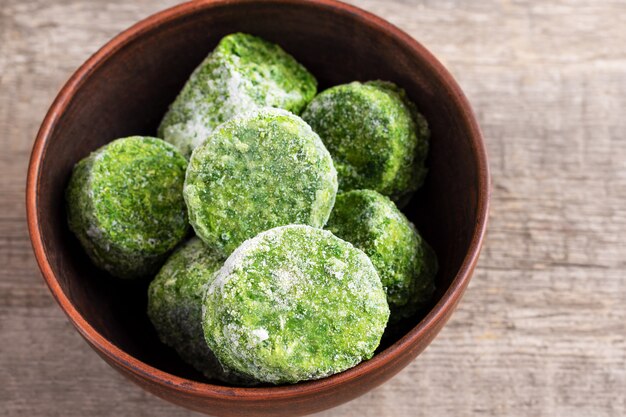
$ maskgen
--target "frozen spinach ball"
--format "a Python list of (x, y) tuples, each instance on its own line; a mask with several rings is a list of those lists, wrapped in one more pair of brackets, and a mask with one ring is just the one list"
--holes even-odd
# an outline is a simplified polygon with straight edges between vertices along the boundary
[(184, 238), (188, 231), (188, 223), (182, 191), (187, 161), (172, 145), (156, 138), (135, 136), (116, 140), (104, 146), (76, 164), (66, 191), (66, 201), (69, 227), (79, 240), (92, 261), (99, 267), (120, 278), (137, 278), (155, 273), (170, 251)]
[(314, 131), (319, 134), (332, 156), (338, 173), (340, 191), (347, 191), (355, 189), (372, 189), (390, 197), (395, 201), (404, 200), (422, 184), (427, 171), (424, 164), (428, 149), (429, 132), (426, 121), (418, 112), (415, 106), (406, 96), (404, 90), (389, 82), (373, 81), (365, 83), (355, 82), (329, 88), (315, 97), (302, 114), (303, 119), (310, 124)]
[(302, 119), (284, 110), (266, 108), (237, 116), (222, 125), (212, 133), (205, 143), (195, 150), (190, 160), (184, 187), (184, 195), (188, 206), (190, 221), (198, 236), (206, 243), (217, 251), (227, 255), (245, 240), (273, 227), (290, 224), (305, 224), (321, 228), (326, 223), (334, 202), (337, 188), (337, 177), (330, 155), (319, 138)]
[(223, 38), (212, 53), (206, 58), (194, 72), (164, 117), (159, 128), (159, 136), (179, 147), (185, 155), (189, 156), (194, 148), (201, 144), (218, 125), (239, 113), (266, 106), (286, 109), (299, 114), (316, 93), (317, 83), (314, 77), (290, 55), (277, 45), (248, 34), (236, 33)]
[(203, 327), (206, 341), (222, 364), (260, 381), (277, 384), (320, 378), (343, 371), (371, 357), (378, 346), (389, 316), (389, 311), (384, 291), (377, 273), (368, 257), (361, 251), (327, 231), (301, 225), (289, 225), (268, 230), (242, 244), (227, 260), (206, 292), (203, 314)]
[(198, 238), (194, 237), (178, 249), (172, 254), (151, 283), (148, 292), (148, 315), (162, 342), (174, 349), (184, 361), (192, 365), (210, 379), (214, 378), (233, 383), (251, 383), (249, 379), (243, 378), (223, 368), (205, 342), (202, 327), (202, 300), (207, 286), (213, 281), (215, 272), (222, 267), (224, 259), (206, 247)]
[(148, 315), (157, 331), (162, 342), (175, 349), (182, 359), (189, 363), (202, 372), (209, 378), (214, 378), (221, 370), (221, 366), (208, 347), (204, 339), (201, 322), (202, 299), (205, 287), (212, 281), (214, 273), (223, 265), (224, 259), (211, 251), (199, 239), (194, 237), (172, 254), (151, 283), (148, 292)]
[(398, 209), (390, 199), (372, 190), (354, 190), (349, 192), (339, 194), (326, 228), (339, 237), (353, 244), (368, 255), (378, 272), (386, 291), (393, 321), (410, 316), (428, 302), (434, 290), (434, 280), (437, 269), (437, 259), (432, 249), (420, 236), (413, 225)]

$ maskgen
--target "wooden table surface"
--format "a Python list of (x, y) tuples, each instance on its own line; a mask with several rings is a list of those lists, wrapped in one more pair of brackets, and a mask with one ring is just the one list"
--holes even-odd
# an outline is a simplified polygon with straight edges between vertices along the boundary
[[(487, 0), (478, 2), (457, 0), (365, 0), (353, 2), (397, 24), (430, 49), (451, 70), (472, 102), (485, 135), (493, 178), (493, 198), (489, 231), (476, 274), (455, 315), (431, 346), (397, 377), (363, 397), (318, 416), (580, 416), (625, 416), (626, 412), (626, 5), (624, 0), (585, 1), (581, 0)], [(48, 293), (32, 255), (25, 222), (24, 193), (28, 155), (38, 127), (57, 91), (78, 65), (116, 33), (152, 13), (175, 4), (176, 0), (0, 0), (0, 416), (200, 416), (147, 394), (110, 369), (81, 339)]]

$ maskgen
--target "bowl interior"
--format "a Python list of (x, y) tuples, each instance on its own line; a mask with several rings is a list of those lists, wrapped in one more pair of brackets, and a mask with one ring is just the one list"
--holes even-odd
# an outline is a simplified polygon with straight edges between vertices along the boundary
[[(430, 170), (426, 183), (404, 210), (435, 250), (441, 263), (433, 306), (450, 285), (466, 255), (477, 222), (479, 170), (477, 165), (476, 150), (459, 109), (451, 98), (449, 88), (442, 84), (441, 77), (424, 56), (418, 55), (397, 37), (344, 10), (289, 2), (279, 11), (267, 3), (243, 3), (234, 6), (226, 3), (207, 9), (198, 8), (194, 13), (181, 13), (130, 37), (80, 80), (65, 111), (61, 113), (46, 142), (38, 178), (36, 214), (39, 220), (45, 253), (58, 282), (71, 302), (97, 332), (132, 356), (165, 372), (203, 382), (203, 377), (181, 361), (173, 351), (160, 343), (146, 316), (146, 289), (149, 281), (124, 281), (112, 278), (92, 266), (77, 241), (67, 228), (64, 204), (64, 193), (73, 165), (92, 151), (116, 138), (139, 134), (154, 135), (160, 119), (192, 71), (224, 35), (238, 31), (252, 33), (278, 43), (301, 62), (318, 78), (320, 89), (355, 80), (390, 80), (405, 88), (429, 122), (432, 132), (431, 149), (428, 163)], [(386, 336), (379, 350), (385, 349), (418, 323), (425, 311)]]

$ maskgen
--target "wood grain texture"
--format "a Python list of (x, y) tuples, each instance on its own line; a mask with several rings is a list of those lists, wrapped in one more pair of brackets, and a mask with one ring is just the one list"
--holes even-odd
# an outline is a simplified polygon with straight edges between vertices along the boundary
[[(459, 0), (417, 1), (410, 0), (376, 1), (367, 0), (351, 2), (392, 21), (420, 41), (447, 65), (467, 94), (481, 121), (490, 157), (494, 188), (490, 227), (477, 272), (456, 314), (425, 353), (395, 378), (365, 396), (319, 416), (463, 416), (467, 415), (514, 416), (621, 416), (626, 414), (626, 121), (626, 31), (623, 22), (626, 6), (622, 0), (590, 2), (580, 0), (463, 2)], [(0, 293), (0, 415), (59, 416), (185, 416), (198, 415), (159, 400), (127, 382), (104, 363), (73, 330), (44, 285), (32, 255), (25, 224), (24, 189), (27, 160), (36, 131), (56, 92), (77, 66), (115, 34), (141, 18), (171, 5), (175, 1), (0, 0)]]

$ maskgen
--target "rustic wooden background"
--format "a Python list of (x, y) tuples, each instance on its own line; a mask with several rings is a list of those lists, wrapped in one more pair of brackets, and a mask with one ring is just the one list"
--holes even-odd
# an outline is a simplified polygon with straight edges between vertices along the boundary
[[(478, 2), (458, 0), (353, 1), (393, 22), (419, 40), (446, 64), (469, 96), (485, 133), (494, 186), (490, 227), (478, 270), (456, 314), (428, 350), (398, 376), (366, 396), (319, 416), (558, 416), (626, 416), (626, 2), (622, 0), (585, 1), (581, 0), (487, 0)], [(144, 393), (103, 363), (72, 328), (46, 289), (32, 255), (25, 224), (24, 194), (27, 159), (39, 124), (59, 88), (79, 64), (115, 34), (145, 16), (174, 4), (177, 0), (0, 0), (0, 416), (199, 416)]]

